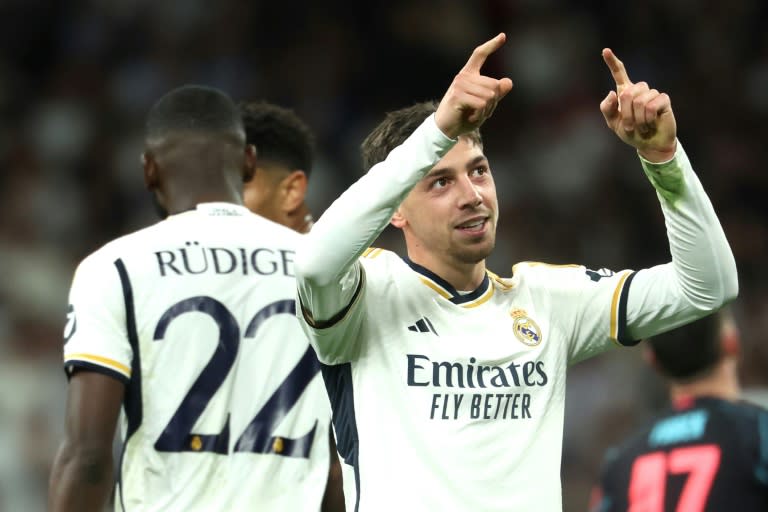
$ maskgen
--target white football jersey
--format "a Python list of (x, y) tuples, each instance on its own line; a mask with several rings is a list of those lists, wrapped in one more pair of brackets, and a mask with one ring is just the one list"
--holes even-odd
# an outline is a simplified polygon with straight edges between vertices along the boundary
[(513, 279), (502, 279), (489, 272), (478, 289), (464, 295), (430, 271), (391, 252), (373, 248), (363, 257), (359, 291), (350, 308), (330, 325), (304, 325), (314, 339), (334, 409), (338, 450), (342, 457), (347, 510), (502, 511), (549, 511), (561, 509), (560, 467), (566, 372), (568, 364), (608, 349), (622, 337), (626, 319), (626, 286), (634, 272), (593, 271), (577, 265), (559, 267), (536, 263), (516, 264)]
[(111, 242), (85, 259), (77, 269), (72, 286), (64, 349), (66, 371), (82, 369), (106, 373), (126, 383), (122, 429), (124, 443), (116, 494), (116, 509), (130, 511), (319, 511), (328, 476), (330, 411), (317, 360), (295, 317), (293, 257), (300, 235), (234, 204), (208, 203)]
[(344, 481), (348, 511), (561, 511), (560, 466), (566, 367), (618, 343), (630, 343), (695, 320), (737, 296), (738, 284), (734, 258), (715, 213), (679, 142), (674, 159), (656, 164), (641, 160), (644, 171), (656, 189), (665, 218), (672, 262), (633, 272), (593, 271), (580, 266), (558, 267), (529, 263), (517, 265), (510, 280), (487, 274), (478, 289), (463, 294), (427, 269), (380, 250), (365, 251), (386, 226), (407, 194), (456, 143), (441, 132), (432, 115), (407, 139), (331, 204), (304, 240), (295, 260), (303, 326), (317, 351), (333, 408), (338, 451), (346, 463)]

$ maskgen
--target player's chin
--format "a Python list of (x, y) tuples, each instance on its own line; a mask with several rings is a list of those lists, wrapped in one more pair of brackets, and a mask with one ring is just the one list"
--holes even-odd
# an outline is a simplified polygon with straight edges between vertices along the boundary
[(482, 239), (471, 242), (464, 241), (460, 246), (456, 248), (456, 255), (458, 260), (467, 263), (473, 264), (485, 260), (491, 253), (495, 246), (495, 237), (483, 237)]

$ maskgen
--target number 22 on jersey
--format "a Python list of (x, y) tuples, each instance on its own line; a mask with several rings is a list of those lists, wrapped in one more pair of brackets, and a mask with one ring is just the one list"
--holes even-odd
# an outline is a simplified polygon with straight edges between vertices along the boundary
[[(211, 318), (218, 326), (219, 338), (214, 353), (195, 381), (155, 443), (155, 449), (162, 452), (211, 452), (225, 455), (229, 452), (230, 424), (228, 413), (222, 430), (217, 434), (202, 434), (192, 432), (194, 426), (234, 365), (241, 338), (237, 320), (224, 304), (209, 296), (197, 296), (180, 301), (168, 309), (161, 317), (156, 327), (153, 338), (157, 342), (162, 342), (169, 325), (177, 318), (191, 312), (203, 313)], [(252, 419), (234, 444), (234, 452), (269, 453), (284, 456), (308, 458), (317, 426), (317, 420), (309, 432), (300, 437), (292, 439), (273, 436), (275, 429), (286, 416), (319, 370), (319, 365), (313, 350), (308, 346), (300, 360)], [(268, 318), (280, 314), (295, 315), (295, 300), (280, 300), (267, 305), (255, 314), (245, 329), (244, 340), (255, 338), (259, 328)]]

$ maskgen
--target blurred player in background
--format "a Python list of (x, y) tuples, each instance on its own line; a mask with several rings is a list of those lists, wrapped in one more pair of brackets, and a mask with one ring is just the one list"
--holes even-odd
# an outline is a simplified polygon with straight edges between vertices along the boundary
[(256, 172), (253, 179), (245, 185), (244, 196), (244, 203), (251, 211), (301, 233), (307, 233), (313, 224), (313, 218), (305, 201), (306, 192), (314, 155), (314, 137), (309, 127), (291, 110), (263, 101), (240, 104), (240, 108), (243, 115), (247, 142), (255, 146), (257, 150)]
[[(401, 510), (436, 511), (561, 511), (560, 471), (566, 371), (568, 364), (700, 318), (736, 297), (738, 285), (734, 258), (714, 211), (676, 137), (676, 124), (668, 96), (628, 78), (623, 65), (608, 48), (602, 54), (617, 84), (599, 106), (608, 125), (621, 140), (638, 150), (643, 168), (656, 189), (667, 224), (672, 262), (636, 272), (592, 271), (577, 265), (558, 267), (532, 263), (517, 264), (512, 279), (502, 279), (486, 270), (485, 259), (494, 247), (498, 210), (494, 180), (477, 130), (512, 87), (510, 79), (499, 80), (480, 74), (485, 60), (504, 43), (503, 33), (475, 49), (435, 110), (422, 104), (389, 114), (362, 145), (369, 172), (332, 203), (301, 244), (296, 261), (303, 324), (316, 349), (334, 410), (334, 424), (343, 465), (347, 509), (363, 512)], [(369, 246), (390, 222), (403, 231), (408, 254), (406, 258)]]
[[(309, 126), (291, 110), (265, 101), (240, 103), (240, 108), (243, 118), (247, 144), (255, 146), (257, 154), (254, 177), (244, 185), (244, 204), (251, 211), (301, 233), (309, 232), (313, 223), (313, 218), (305, 201), (314, 155), (315, 138)], [(323, 510), (332, 511), (344, 510), (342, 475), (332, 430), (328, 430), (331, 455), (331, 463)]]
[(672, 408), (618, 446), (607, 452), (601, 473), (600, 486), (593, 495), (591, 508), (593, 512), (643, 511), (647, 512), (710, 511), (758, 512), (768, 510), (768, 411), (750, 403), (739, 401), (740, 389), (738, 378), (739, 334), (731, 314), (726, 309), (689, 325), (651, 338), (645, 351), (652, 365), (668, 382)]
[(254, 174), (256, 154), (253, 146), (246, 145), (242, 118), (236, 105), (220, 90), (188, 85), (167, 93), (151, 108), (147, 123), (144, 177), (166, 219), (150, 227), (111, 242), (87, 257), (78, 267), (72, 284), (64, 350), (65, 367), (69, 378), (65, 438), (54, 462), (48, 502), (51, 511), (101, 511), (113, 488), (112, 442), (122, 406), (121, 432), (124, 441), (115, 496), (115, 509), (179, 511), (320, 510), (329, 475), (329, 408), (315, 355), (295, 320), (294, 250), (300, 234), (252, 213), (242, 206), (243, 185)]

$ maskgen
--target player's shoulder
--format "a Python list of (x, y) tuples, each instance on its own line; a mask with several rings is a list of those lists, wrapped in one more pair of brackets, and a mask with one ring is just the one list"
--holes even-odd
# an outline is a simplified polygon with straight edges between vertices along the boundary
[(512, 269), (513, 275), (520, 273), (531, 273), (546, 274), (555, 273), (560, 275), (573, 273), (576, 270), (583, 270), (585, 267), (579, 264), (555, 264), (537, 261), (523, 261), (513, 264)]
[(243, 223), (253, 226), (257, 231), (252, 234), (256, 235), (257, 233), (269, 236), (274, 235), (279, 241), (292, 241), (297, 243), (304, 238), (305, 235), (283, 225), (252, 212), (246, 212), (241, 218)]
[(91, 275), (96, 274), (101, 274), (109, 269), (113, 268), (116, 261), (125, 257), (132, 252), (136, 250), (136, 242), (140, 240), (149, 228), (142, 229), (116, 238), (102, 245), (83, 258), (77, 266), (76, 275), (87, 273)]
[(403, 258), (393, 251), (375, 247), (368, 247), (361, 255), (358, 261), (361, 266), (365, 276), (365, 280), (369, 288), (389, 287), (392, 283), (407, 279), (412, 273), (410, 268)]
[(539, 283), (554, 282), (572, 281), (578, 279), (582, 280), (588, 277), (586, 267), (579, 264), (554, 264), (535, 261), (524, 261), (512, 265), (512, 281), (534, 281)]
[(395, 255), (393, 252), (385, 249), (371, 246), (366, 249), (363, 252), (360, 257), (362, 260), (371, 261), (375, 260), (383, 256), (382, 260), (379, 261), (384, 261)]
[(743, 400), (735, 401), (721, 400), (713, 401), (711, 408), (716, 410), (730, 421), (741, 421), (750, 424), (757, 422), (768, 422), (768, 409), (755, 403)]
[(603, 459), (603, 468), (615, 468), (619, 467), (623, 464), (630, 464), (638, 454), (646, 451), (649, 436), (656, 424), (666, 418), (668, 414), (661, 414), (645, 420), (627, 435), (619, 441), (610, 446), (605, 452)]
[(147, 235), (151, 238), (152, 235), (183, 232), (198, 235), (212, 240), (240, 242), (244, 240), (261, 243), (266, 242), (282, 245), (295, 245), (302, 239), (303, 235), (283, 225), (250, 211), (244, 207), (238, 207), (234, 209), (229, 205), (222, 206), (223, 214), (216, 214), (216, 209), (210, 205), (204, 205), (205, 207), (172, 217), (149, 228)]
[(156, 248), (166, 248), (169, 243), (194, 244), (231, 244), (251, 246), (260, 246), (289, 249), (297, 247), (303, 235), (287, 227), (252, 212), (242, 207), (235, 210), (236, 214), (215, 214), (215, 209), (209, 207), (202, 210), (194, 210), (178, 214), (118, 239), (113, 242), (113, 246), (129, 254), (133, 250), (141, 251), (149, 247)]
[(99, 247), (82, 259), (78, 264), (74, 272), (73, 282), (88, 283), (95, 285), (95, 283), (105, 284), (117, 277), (115, 265), (117, 261), (126, 258), (126, 256), (136, 250), (135, 246), (132, 241), (135, 237), (135, 233), (131, 233), (114, 239)]
[(570, 286), (580, 287), (586, 284), (599, 282), (604, 279), (616, 278), (630, 274), (631, 270), (614, 271), (608, 268), (591, 269), (581, 264), (555, 264), (533, 261), (523, 261), (512, 266), (512, 282), (516, 284), (520, 282), (526, 282), (533, 283), (539, 286), (562, 288)]
[(379, 269), (383, 271), (391, 270), (395, 268), (403, 267), (407, 266), (401, 257), (392, 251), (381, 248), (374, 247), (370, 247), (364, 251), (360, 257), (360, 261), (366, 269)]

